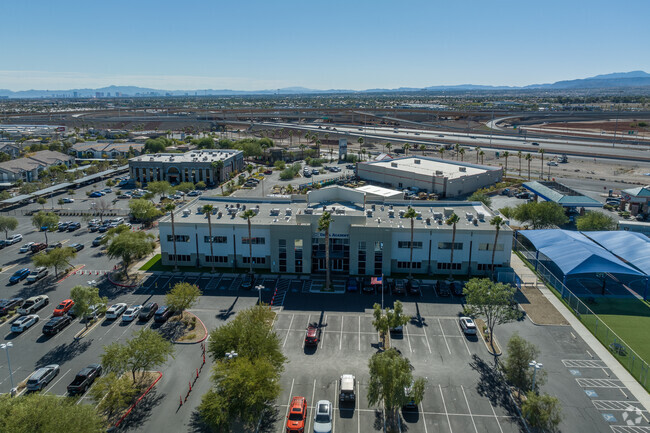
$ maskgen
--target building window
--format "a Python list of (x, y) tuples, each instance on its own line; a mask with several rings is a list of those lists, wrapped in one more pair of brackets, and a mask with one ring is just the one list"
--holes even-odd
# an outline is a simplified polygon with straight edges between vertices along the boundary
[(176, 255), (170, 254), (169, 256), (169, 260), (172, 261), (184, 262), (188, 262), (191, 260), (191, 256), (189, 255), (181, 255), (183, 254)]
[[(452, 243), (450, 242), (439, 242), (438, 245), (438, 249), (445, 250), (451, 250), (452, 248)], [(457, 242), (455, 243), (454, 244), (454, 250), (462, 250), (463, 248), (463, 243), (459, 243)]]
[[(224, 244), (227, 243), (227, 237), (225, 236), (213, 236), (213, 238), (212, 242), (215, 243), (220, 243)], [(210, 243), (210, 237), (208, 236), (204, 236), (204, 242), (206, 243)]]
[[(176, 235), (176, 242), (190, 242), (190, 236), (188, 235)], [(171, 235), (167, 235), (167, 238), (168, 242), (173, 242), (173, 236)]]
[[(490, 264), (478, 264), (478, 270), (481, 271), (491, 271), (492, 269), (492, 265)], [(494, 266), (495, 268), (499, 265), (495, 264)]]
[(381, 275), (382, 273), (383, 253), (381, 250), (379, 251), (375, 251), (375, 262), (374, 271), (375, 275)]
[[(252, 257), (253, 264), (264, 265), (266, 262), (266, 258), (264, 257)], [(250, 260), (251, 258), (247, 256), (243, 257), (243, 263), (246, 264), (250, 264)]]
[(440, 270), (460, 270), (461, 268), (461, 263), (444, 263), (438, 262), (436, 267)]
[(414, 269), (421, 269), (422, 262), (412, 262), (402, 261), (398, 261), (397, 264), (397, 268), (400, 269), (409, 269), (409, 264), (411, 264), (411, 268)]
[[(410, 249), (410, 241), (399, 241), (398, 244), (398, 248), (403, 249)], [(422, 245), (423, 245), (421, 241), (414, 241), (413, 244), (413, 249), (422, 249)]]
[(279, 272), (287, 272), (287, 244), (286, 239), (279, 239), (279, 255), (278, 253), (279, 261)]
[(303, 273), (303, 239), (295, 239), (294, 242), (294, 271), (297, 273)]
[[(261, 245), (265, 244), (265, 238), (261, 237), (252, 237), (251, 239), (251, 243), (254, 245)], [(242, 244), (248, 245), (249, 243), (249, 238), (247, 237), (243, 237), (242, 240)]]
[[(494, 247), (494, 243), (483, 243), (479, 244), (479, 251), (492, 251)], [(503, 251), (504, 249), (504, 245), (502, 244), (497, 244), (496, 247), (496, 251)]]
[(205, 256), (205, 258), (206, 262), (210, 263), (214, 262), (215, 263), (228, 263), (228, 256)]

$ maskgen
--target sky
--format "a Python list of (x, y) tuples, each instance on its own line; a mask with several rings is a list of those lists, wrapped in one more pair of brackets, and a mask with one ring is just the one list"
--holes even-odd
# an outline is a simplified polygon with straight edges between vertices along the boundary
[(566, 0), (520, 1), (492, 0), (314, 1), (138, 0), (82, 1), (62, 0), (4, 0), (0, 4), (0, 88), (15, 90), (61, 90), (75, 88), (96, 88), (111, 85), (131, 85), (169, 90), (218, 89), (257, 90), (299, 86), (314, 89), (370, 89), (464, 84), (509, 85), (516, 86), (587, 77), (605, 73), (643, 70), (649, 73), (650, 0)]

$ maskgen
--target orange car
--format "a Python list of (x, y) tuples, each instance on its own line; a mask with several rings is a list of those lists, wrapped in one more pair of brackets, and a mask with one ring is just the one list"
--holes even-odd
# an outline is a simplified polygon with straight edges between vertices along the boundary
[(54, 309), (53, 316), (62, 316), (70, 311), (73, 306), (74, 306), (74, 302), (70, 299), (67, 299), (63, 301)]
[(287, 418), (287, 422), (286, 433), (304, 433), (306, 414), (306, 401), (305, 397), (293, 397), (290, 405), (289, 414)]

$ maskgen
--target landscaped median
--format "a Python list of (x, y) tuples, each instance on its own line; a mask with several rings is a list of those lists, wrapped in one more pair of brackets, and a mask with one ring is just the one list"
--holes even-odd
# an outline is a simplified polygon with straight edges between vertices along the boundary
[(172, 342), (178, 344), (193, 344), (202, 342), (207, 338), (208, 334), (207, 329), (203, 322), (195, 315), (188, 311), (184, 311), (182, 314), (171, 317), (168, 321), (168, 326), (174, 327), (173, 331), (173, 337)]

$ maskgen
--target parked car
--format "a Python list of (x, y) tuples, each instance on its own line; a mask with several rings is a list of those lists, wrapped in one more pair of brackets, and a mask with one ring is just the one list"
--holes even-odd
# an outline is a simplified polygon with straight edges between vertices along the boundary
[(45, 306), (49, 304), (49, 297), (46, 295), (38, 295), (26, 299), (20, 308), (18, 308), (17, 313), (21, 315), (29, 315), (34, 313)]
[(274, 172), (270, 169), (266, 170), (264, 172), (265, 175), (270, 175)]
[(305, 397), (299, 397), (297, 396), (292, 398), (289, 408), (289, 415), (287, 416), (287, 420), (286, 429), (288, 433), (300, 432), (304, 432), (307, 406), (306, 399)]
[(116, 319), (126, 311), (127, 307), (128, 307), (126, 303), (118, 303), (110, 306), (107, 310), (105, 316), (107, 320), (112, 320)]
[(66, 231), (68, 228), (69, 224), (71, 224), (71, 222), (60, 222), (57, 227), (58, 229), (58, 231)]
[(104, 235), (101, 235), (95, 238), (92, 243), (93, 246), (99, 246), (101, 245), (101, 241), (106, 237), (105, 233)]
[(403, 295), (406, 293), (405, 284), (404, 280), (400, 279), (395, 279), (392, 288), (392, 293), (396, 295)]
[(43, 278), (49, 274), (48, 268), (44, 267), (38, 267), (30, 272), (27, 278), (27, 282), (32, 283), (33, 283)]
[(466, 335), (475, 335), (477, 332), (476, 324), (475, 323), (471, 318), (462, 316), (459, 320), (460, 326), (463, 331)]
[(6, 240), (2, 239), (0, 239), (0, 249), (6, 248), (5, 247), (9, 244), (7, 244)]
[(63, 244), (60, 242), (56, 242), (56, 243), (48, 245), (45, 250), (47, 252), (51, 251), (57, 248), (62, 248)]
[(347, 164), (346, 167), (346, 169), (354, 170), (355, 169), (355, 165), (353, 164)]
[(62, 202), (65, 203), (74, 203), (75, 200), (72, 198), (66, 197), (62, 199)]
[(359, 290), (358, 280), (354, 277), (349, 277), (346, 283), (346, 290), (351, 292), (355, 292)]
[(194, 197), (202, 195), (202, 192), (198, 190), (192, 190), (194, 191), (190, 191), (187, 195), (191, 197)]
[(364, 277), (362, 281), (361, 288), (362, 292), (367, 294), (369, 293), (371, 294), (376, 292), (376, 285), (371, 284), (372, 281), (370, 277)]
[(320, 173), (321, 172), (317, 169), (312, 169), (311, 173), (313, 174), (311, 175), (319, 175)]
[(406, 283), (406, 286), (407, 290), (410, 295), (420, 295), (421, 293), (421, 288), (420, 281), (415, 279), (408, 279)]
[(97, 225), (92, 225), (92, 224), (88, 226), (89, 231), (92, 232), (97, 232), (99, 230), (99, 226)]
[(18, 298), (4, 299), (0, 300), (0, 317), (8, 315), (10, 311), (18, 308), (22, 306), (24, 302), (24, 298), (16, 297)]
[(313, 424), (314, 433), (332, 433), (332, 403), (326, 400), (320, 400), (316, 405), (316, 409), (314, 419), (314, 426)]
[(241, 284), (241, 288), (244, 289), (248, 290), (252, 289), (253, 286), (255, 282), (254, 275), (250, 273), (246, 273)]
[(32, 373), (27, 381), (26, 388), (29, 391), (39, 391), (43, 389), (48, 384), (59, 374), (60, 368), (58, 364), (52, 364), (38, 369)]
[(141, 306), (143, 305), (134, 305), (126, 310), (123, 314), (122, 317), (122, 321), (125, 322), (130, 322), (134, 320), (136, 316), (138, 316), (143, 307)]
[(72, 322), (72, 317), (68, 315), (63, 315), (61, 316), (53, 317), (43, 326), (42, 333), (46, 335), (52, 335), (56, 334), (62, 330)]
[(539, 143), (537, 142), (532, 142), (531, 144), (535, 146), (539, 146)]
[(29, 242), (20, 247), (19, 252), (21, 253), (25, 253), (31, 250), (31, 246), (35, 244), (35, 242)]
[(11, 331), (15, 333), (20, 333), (24, 331), (32, 326), (38, 322), (39, 316), (35, 314), (31, 314), (22, 316), (12, 322), (11, 327)]
[(410, 410), (415, 410), (417, 409), (417, 405), (415, 402), (414, 398), (412, 397), (414, 382), (413, 383), (412, 381), (410, 386), (404, 388), (404, 394), (406, 402), (403, 407), (403, 409)]
[(23, 238), (22, 234), (15, 234), (6, 239), (5, 243), (8, 245), (12, 245), (19, 242), (23, 240)]
[(103, 189), (100, 191), (106, 194), (111, 193), (112, 193), (112, 189), (108, 187)]
[(339, 386), (340, 391), (339, 394), (339, 401), (342, 403), (350, 402), (354, 403), (356, 398), (355, 392), (356, 388), (356, 379), (354, 375), (348, 374), (344, 374), (340, 377)]
[(158, 309), (158, 304), (154, 302), (150, 302), (145, 305), (139, 313), (137, 318), (141, 321), (148, 321), (155, 313)]
[(87, 367), (79, 371), (71, 383), (67, 386), (67, 390), (70, 395), (82, 394), (88, 390), (93, 383), (97, 377), (101, 376), (102, 372), (102, 368), (100, 364), (92, 364)]
[(463, 288), (463, 284), (460, 282), (450, 282), (449, 287), (450, 291), (452, 292), (454, 296), (458, 296), (459, 297), (464, 296)]
[(73, 222), (69, 224), (67, 230), (70, 232), (74, 231), (80, 228), (81, 228), (81, 224), (78, 222)]
[(159, 323), (163, 323), (167, 321), (169, 317), (173, 316), (173, 312), (170, 307), (164, 305), (159, 307), (156, 311), (154, 315), (154, 322)]
[(81, 251), (84, 247), (84, 245), (79, 243), (73, 243), (75, 244), (71, 244), (69, 247), (74, 249), (76, 252)]
[(11, 284), (15, 284), (25, 279), (26, 279), (30, 272), (31, 271), (27, 268), (23, 268), (18, 270), (10, 277), (9, 282)]
[(439, 297), (448, 297), (452, 294), (451, 293), (445, 281), (437, 280), (436, 283), (436, 291)]
[(46, 249), (47, 248), (47, 244), (39, 242), (40, 243), (34, 243), (31, 247), (31, 251), (33, 254)]
[(97, 225), (101, 224), (101, 220), (96, 218), (93, 219), (89, 221), (89, 225)]
[(72, 308), (74, 305), (74, 301), (70, 299), (67, 299), (63, 301), (54, 309), (53, 316), (57, 317), (58, 316), (62, 316), (69, 312)]
[(306, 328), (305, 342), (305, 346), (317, 346), (320, 341), (321, 331), (320, 326), (311, 324)]
[(89, 197), (94, 198), (102, 197), (106, 194), (105, 193), (98, 191), (96, 191), (89, 194)]

